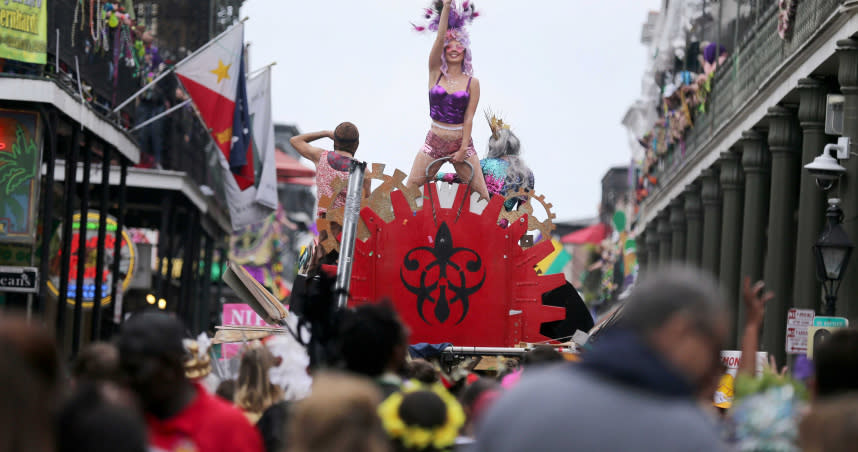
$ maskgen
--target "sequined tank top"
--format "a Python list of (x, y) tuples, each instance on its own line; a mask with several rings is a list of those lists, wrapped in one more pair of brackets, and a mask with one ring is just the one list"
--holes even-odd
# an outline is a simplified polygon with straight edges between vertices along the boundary
[(471, 82), (471, 78), (469, 78), (466, 90), (448, 93), (446, 89), (439, 84), (442, 75), (440, 75), (435, 85), (429, 90), (430, 117), (434, 120), (442, 123), (451, 124), (460, 124), (464, 123), (465, 113), (469, 104), (470, 98), (470, 94), (469, 90)]

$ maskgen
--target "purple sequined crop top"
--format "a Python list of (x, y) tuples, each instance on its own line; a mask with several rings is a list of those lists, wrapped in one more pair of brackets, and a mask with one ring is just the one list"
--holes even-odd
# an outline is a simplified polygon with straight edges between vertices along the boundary
[(439, 84), (441, 77), (440, 75), (435, 85), (429, 90), (430, 116), (433, 120), (443, 123), (450, 124), (460, 124), (464, 123), (465, 113), (470, 100), (470, 95), (469, 90), (471, 79), (469, 79), (466, 90), (449, 93)]

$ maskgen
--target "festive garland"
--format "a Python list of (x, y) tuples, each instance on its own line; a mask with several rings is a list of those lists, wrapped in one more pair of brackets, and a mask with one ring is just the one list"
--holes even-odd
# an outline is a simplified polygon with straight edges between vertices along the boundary
[(684, 70), (677, 75), (678, 87), (671, 85), (666, 87), (662, 97), (661, 114), (653, 129), (638, 141), (645, 150), (644, 159), (638, 163), (639, 172), (635, 186), (637, 204), (641, 203), (649, 194), (652, 187), (656, 185), (658, 180), (654, 175), (657, 169), (661, 168), (672, 151), (678, 151), (681, 157), (685, 157), (685, 136), (694, 126), (695, 114), (704, 114), (706, 110), (706, 101), (711, 91), (711, 82), (714, 72), (696, 75)]
[[(108, 79), (112, 81), (115, 89), (118, 82), (120, 58), (126, 67), (133, 69), (132, 77), (137, 78), (141, 76), (141, 67), (145, 52), (145, 47), (141, 39), (142, 35), (136, 29), (136, 22), (126, 8), (118, 2), (102, 2), (102, 0), (89, 0), (89, 40), (85, 40), (85, 52), (109, 52), (113, 46), (112, 60), (109, 66)], [(76, 35), (78, 31), (83, 32), (84, 28), (86, 11), (85, 0), (77, 0), (73, 14), (70, 41), (73, 48), (77, 45)], [(133, 3), (126, 2), (129, 7), (133, 9)]]
[(778, 35), (784, 40), (789, 40), (792, 34), (794, 18), (795, 18), (797, 8), (798, 0), (778, 0)]

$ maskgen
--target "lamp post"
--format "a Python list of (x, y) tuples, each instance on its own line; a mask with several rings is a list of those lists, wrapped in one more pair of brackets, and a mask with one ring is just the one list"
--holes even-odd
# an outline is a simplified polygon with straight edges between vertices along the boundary
[(827, 223), (814, 246), (814, 253), (816, 258), (817, 278), (822, 283), (825, 295), (825, 304), (822, 312), (828, 316), (835, 316), (836, 296), (854, 245), (842, 227), (843, 213), (839, 206), (840, 200), (835, 197), (828, 200), (829, 206), (826, 212)]

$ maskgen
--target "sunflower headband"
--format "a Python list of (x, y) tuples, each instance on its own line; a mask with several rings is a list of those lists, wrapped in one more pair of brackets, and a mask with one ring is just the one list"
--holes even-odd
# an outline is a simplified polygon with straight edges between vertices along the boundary
[[(465, 424), (465, 414), (459, 402), (439, 383), (426, 385), (413, 380), (403, 386), (402, 391), (392, 394), (378, 407), (378, 413), (382, 421), (383, 426), (389, 436), (400, 441), (407, 448), (420, 450), (432, 447), (438, 450), (448, 449), (454, 445), (460, 429)], [(407, 424), (402, 420), (400, 412), (403, 401), (407, 395), (418, 391), (427, 391), (432, 392), (438, 396), (444, 404), (446, 408), (445, 420), (443, 424), (430, 428)]]

